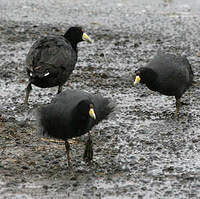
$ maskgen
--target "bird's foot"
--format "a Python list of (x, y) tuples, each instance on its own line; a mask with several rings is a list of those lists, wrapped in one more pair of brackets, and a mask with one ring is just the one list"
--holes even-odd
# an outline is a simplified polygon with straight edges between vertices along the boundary
[(189, 105), (189, 103), (183, 102), (180, 101), (180, 99), (176, 99), (176, 116), (179, 117), (179, 110), (181, 106), (185, 105)]

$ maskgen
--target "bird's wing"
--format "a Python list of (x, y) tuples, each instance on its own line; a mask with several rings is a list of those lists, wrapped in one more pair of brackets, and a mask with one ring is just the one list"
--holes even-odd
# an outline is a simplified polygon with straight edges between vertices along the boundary
[(74, 68), (76, 61), (77, 57), (69, 42), (68, 42), (61, 36), (49, 36), (41, 39), (35, 42), (31, 48), (27, 56), (26, 61), (27, 66), (31, 66), (37, 70), (37, 68), (41, 70), (40, 73), (44, 69), (49, 69), (47, 70), (51, 73), (55, 73), (53, 72), (56, 71), (61, 68), (64, 70), (71, 72)]

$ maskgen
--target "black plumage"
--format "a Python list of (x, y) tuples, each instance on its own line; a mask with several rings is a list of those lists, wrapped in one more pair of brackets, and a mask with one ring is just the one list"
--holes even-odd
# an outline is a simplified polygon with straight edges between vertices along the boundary
[[(115, 104), (108, 98), (103, 97), (100, 95), (93, 95), (83, 91), (77, 90), (72, 90), (68, 89), (58, 95), (53, 99), (51, 104), (46, 105), (38, 109), (38, 119), (40, 132), (42, 135), (46, 135), (55, 138), (64, 140), (66, 148), (68, 160), (68, 164), (70, 165), (69, 144), (67, 140), (71, 138), (80, 136), (87, 133), (91, 130), (93, 126), (97, 124), (104, 119), (107, 119), (108, 115), (114, 110)], [(92, 141), (89, 135), (89, 137), (84, 155), (85, 159), (89, 161), (92, 159), (93, 152), (92, 147)]]
[(181, 104), (180, 99), (184, 92), (192, 85), (193, 77), (193, 72), (191, 66), (189, 62), (185, 56), (178, 56), (171, 54), (158, 53), (146, 66), (141, 68), (136, 71), (136, 78), (134, 84), (134, 85), (138, 83), (139, 82), (144, 83), (150, 90), (159, 92), (162, 94), (169, 96), (175, 96), (176, 100), (176, 111), (177, 115), (179, 112), (179, 108)]
[(31, 83), (41, 88), (46, 88), (50, 87), (59, 86), (58, 93), (60, 93), (62, 89), (62, 85), (67, 81), (74, 68), (77, 61), (77, 44), (82, 41), (86, 40), (89, 42), (93, 42), (87, 35), (84, 31), (82, 27), (70, 27), (63, 36), (54, 35), (48, 36), (41, 38), (34, 43), (30, 49), (26, 58), (26, 63), (27, 67), (26, 68), (29, 79), (28, 85), (26, 89), (26, 94), (25, 103), (28, 103), (29, 94), (32, 88)]

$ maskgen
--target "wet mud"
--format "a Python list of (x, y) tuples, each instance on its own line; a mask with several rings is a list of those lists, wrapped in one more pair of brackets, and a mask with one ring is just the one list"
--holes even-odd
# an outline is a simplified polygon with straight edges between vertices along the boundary
[[(156, 1), (151, 2), (143, 0), (139, 2), (129, 0), (113, 1), (78, 1), (24, 1), (20, 0), (15, 2), (0, 0), (1, 13), (0, 18), (0, 110), (0, 198), (70, 198), (74, 199), (95, 198), (115, 199), (128, 198), (200, 198), (200, 97), (199, 92), (200, 36), (200, 18), (199, 14), (200, 4), (197, 0), (189, 1)], [(118, 105), (114, 115), (94, 128), (92, 134), (94, 149), (94, 161), (90, 164), (84, 163), (83, 158), (84, 144), (87, 136), (71, 140), (71, 157), (76, 176), (72, 176), (67, 164), (64, 145), (61, 141), (45, 139), (37, 136), (34, 114), (35, 108), (50, 102), (57, 92), (57, 88), (42, 89), (33, 86), (28, 107), (24, 105), (25, 89), (28, 81), (25, 69), (25, 57), (30, 47), (38, 37), (48, 34), (63, 34), (66, 28), (75, 24), (84, 25), (87, 33), (94, 40), (93, 44), (83, 43), (79, 44), (79, 58), (73, 73), (64, 87), (77, 88), (93, 93), (98, 93), (113, 98)], [(195, 84), (182, 96), (182, 100), (190, 105), (181, 107), (179, 119), (175, 115), (175, 99), (149, 90), (143, 84), (133, 88), (134, 71), (145, 64), (156, 54), (158, 50), (170, 53), (186, 55), (192, 66), (195, 76)]]

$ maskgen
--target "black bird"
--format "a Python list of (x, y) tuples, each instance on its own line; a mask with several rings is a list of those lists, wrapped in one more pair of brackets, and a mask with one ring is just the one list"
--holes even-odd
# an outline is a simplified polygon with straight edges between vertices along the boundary
[(26, 58), (26, 63), (27, 67), (26, 68), (29, 79), (29, 82), (26, 91), (25, 103), (28, 104), (28, 100), (30, 92), (32, 89), (31, 83), (41, 88), (46, 88), (51, 87), (58, 86), (58, 93), (62, 92), (62, 86), (68, 79), (74, 68), (77, 61), (77, 44), (80, 42), (85, 40), (91, 43), (92, 41), (84, 31), (82, 27), (70, 27), (63, 36), (53, 35), (44, 37), (38, 40), (32, 45)]
[(182, 56), (178, 56), (171, 54), (158, 53), (146, 66), (139, 69), (135, 72), (136, 74), (136, 78), (134, 84), (135, 85), (139, 82), (146, 84), (146, 85), (150, 90), (159, 92), (162, 94), (169, 96), (175, 96), (176, 102), (176, 113), (178, 116), (179, 110), (179, 108), (181, 104), (180, 99), (184, 92), (192, 85), (193, 77), (193, 72), (190, 64), (186, 57)]
[[(70, 162), (70, 157), (69, 152), (70, 146), (67, 140), (74, 137), (78, 137), (89, 132), (92, 128), (94, 126), (104, 119), (107, 119), (108, 115), (114, 110), (115, 104), (108, 98), (103, 97), (100, 95), (93, 95), (83, 91), (68, 89), (56, 96), (52, 101), (52, 103), (39, 108), (37, 112), (37, 118), (39, 126), (39, 132), (40, 134), (55, 138), (65, 140), (65, 145), (68, 163), (69, 167), (71, 167)], [(84, 160), (88, 161), (92, 160), (93, 156), (92, 141), (89, 133), (89, 138), (86, 144), (84, 155)]]

